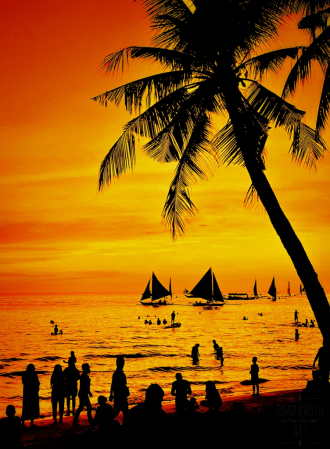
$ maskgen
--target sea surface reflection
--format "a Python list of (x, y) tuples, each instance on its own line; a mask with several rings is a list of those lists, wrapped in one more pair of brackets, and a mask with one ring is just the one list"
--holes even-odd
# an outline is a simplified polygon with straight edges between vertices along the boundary
[[(257, 356), (261, 377), (270, 380), (261, 386), (261, 390), (273, 391), (285, 389), (303, 388), (311, 377), (312, 364), (316, 353), (322, 342), (322, 337), (318, 328), (299, 328), (300, 340), (294, 341), (294, 309), (299, 309), (301, 322), (314, 317), (306, 296), (279, 298), (276, 302), (263, 298), (253, 301), (233, 301), (213, 311), (191, 306), (184, 296), (173, 297), (173, 305), (155, 308), (139, 305), (139, 294), (76, 293), (72, 294), (26, 295), (0, 295), (0, 417), (4, 416), (6, 405), (14, 404), (20, 416), (22, 401), (22, 384), (21, 375), (29, 363), (34, 363), (40, 379), (40, 403), (41, 413), (46, 416), (51, 415), (50, 388), (50, 378), (54, 365), (59, 362), (65, 368), (71, 350), (75, 351), (79, 371), (83, 362), (90, 363), (91, 377), (92, 404), (96, 404), (98, 395), (102, 394), (108, 397), (112, 374), (115, 368), (115, 357), (121, 353), (126, 358), (125, 371), (131, 392), (129, 404), (140, 402), (143, 398), (145, 388), (151, 383), (158, 382), (165, 391), (165, 400), (172, 400), (170, 390), (176, 372), (181, 372), (185, 378), (191, 382), (194, 396), (203, 396), (205, 381), (214, 380), (222, 394), (232, 395), (250, 393), (251, 387), (241, 385), (241, 381), (248, 379), (252, 356)], [(177, 329), (165, 329), (163, 325), (157, 326), (157, 318), (170, 320), (170, 314), (174, 309), (177, 314), (176, 318), (182, 325)], [(214, 358), (212, 342), (214, 338), (224, 350), (224, 367)], [(192, 345), (200, 343), (200, 361), (194, 366), (190, 356)], [(51, 319), (63, 330), (63, 335), (51, 336), (52, 328)], [(143, 324), (147, 314), (152, 321), (152, 325)], [(247, 321), (242, 321), (245, 314)]]

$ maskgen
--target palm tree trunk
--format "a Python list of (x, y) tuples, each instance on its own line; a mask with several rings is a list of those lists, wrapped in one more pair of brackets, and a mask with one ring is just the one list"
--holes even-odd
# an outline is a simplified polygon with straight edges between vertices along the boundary
[(313, 267), (300, 241), (280, 206), (277, 199), (255, 154), (255, 145), (249, 138), (249, 130), (246, 124), (252, 119), (246, 120), (248, 118), (236, 81), (235, 92), (231, 89), (224, 92), (228, 112), (235, 131), (236, 137), (244, 158), (246, 167), (250, 176), (252, 182), (267, 213), (274, 228), (281, 240), (296, 269), (297, 273), (303, 284), (309, 301), (322, 334), (324, 338), (330, 337), (330, 307), (324, 291), (319, 281), (318, 276)]

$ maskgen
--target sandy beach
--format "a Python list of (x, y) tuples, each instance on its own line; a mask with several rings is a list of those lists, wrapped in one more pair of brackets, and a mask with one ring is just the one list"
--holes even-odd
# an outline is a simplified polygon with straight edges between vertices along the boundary
[[(173, 448), (180, 447), (196, 448), (205, 447), (214, 448), (219, 446), (220, 440), (222, 447), (239, 448), (247, 445), (242, 442), (247, 440), (256, 447), (273, 447), (279, 443), (278, 438), (284, 429), (280, 429), (283, 410), (292, 410), (298, 403), (298, 399), (302, 390), (297, 389), (277, 392), (261, 392), (260, 396), (244, 395), (222, 397), (223, 403), (219, 413), (208, 414), (206, 408), (201, 407), (197, 413), (190, 417), (177, 415), (174, 403), (164, 403), (163, 408), (166, 412), (169, 425), (169, 430), (166, 434), (163, 441), (159, 443), (161, 447), (169, 447)], [(97, 441), (98, 430), (90, 428), (85, 410), (81, 415), (79, 422), (79, 427), (72, 427), (72, 417), (64, 417), (63, 424), (53, 424), (52, 419), (40, 419), (35, 422), (38, 427), (31, 429), (27, 427), (22, 433), (22, 442), (25, 447), (43, 449), (50, 448), (50, 449), (93, 446), (93, 442)], [(230, 411), (232, 404), (236, 401), (242, 402), (245, 407), (244, 421), (233, 423)], [(294, 423), (288, 423), (290, 432), (285, 431), (285, 437), (293, 439), (298, 445), (299, 429)], [(122, 414), (117, 418), (121, 422)], [(310, 443), (308, 447), (314, 447)]]

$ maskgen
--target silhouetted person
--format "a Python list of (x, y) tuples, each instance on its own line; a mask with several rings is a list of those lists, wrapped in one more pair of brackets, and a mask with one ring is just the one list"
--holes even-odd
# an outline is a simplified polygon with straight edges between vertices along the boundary
[(59, 422), (62, 423), (63, 419), (64, 408), (65, 386), (65, 380), (61, 365), (55, 365), (53, 373), (51, 377), (51, 382), (50, 380), (52, 391), (51, 396), (53, 416), (54, 423), (57, 423), (57, 404), (59, 407), (59, 418), (60, 416)]
[(172, 396), (175, 396), (175, 400), (176, 410), (177, 412), (181, 412), (187, 409), (188, 405), (188, 402), (187, 395), (191, 395), (191, 389), (189, 381), (183, 379), (181, 373), (177, 373), (176, 378), (177, 380), (173, 382), (171, 392)]
[(298, 318), (299, 312), (296, 310), (295, 309), (294, 316), (295, 323), (298, 323)]
[(314, 319), (313, 321), (311, 318), (310, 323), (310, 327), (315, 327)]
[(113, 374), (109, 400), (114, 402), (114, 416), (118, 415), (121, 410), (125, 418), (125, 416), (128, 410), (128, 405), (127, 398), (129, 395), (129, 390), (127, 384), (126, 376), (123, 371), (125, 361), (123, 356), (118, 356), (116, 362), (117, 369)]
[(308, 327), (308, 320), (306, 317), (305, 326), (306, 327)]
[(152, 384), (146, 389), (145, 398), (145, 402), (139, 404), (129, 410), (124, 419), (123, 426), (129, 441), (128, 447), (150, 447), (154, 448), (160, 446), (166, 430), (166, 414), (162, 408), (162, 403), (164, 392), (162, 388), (157, 384)]
[(247, 319), (244, 315), (243, 320), (248, 320), (248, 317)]
[(194, 345), (192, 349), (191, 356), (193, 360), (194, 361), (198, 361), (200, 353), (199, 355), (199, 346), (201, 345), (197, 344), (195, 345)]
[(195, 413), (198, 408), (199, 410), (199, 406), (195, 398), (193, 397), (192, 396), (188, 402), (187, 412), (188, 411), (190, 413)]
[(174, 310), (171, 315), (171, 325), (174, 325), (175, 319), (175, 317), (176, 315)]
[(147, 324), (149, 323), (148, 320), (145, 319), (144, 323)]
[(25, 420), (31, 420), (31, 427), (34, 426), (33, 421), (38, 418), (40, 413), (39, 408), (39, 394), (38, 396), (40, 382), (39, 382), (37, 373), (35, 372), (35, 368), (33, 364), (28, 364), (26, 371), (22, 374), (23, 390), (23, 398), (22, 421), (23, 427)]
[[(259, 395), (259, 368), (256, 362), (257, 362), (257, 357), (253, 357), (252, 361), (253, 363), (251, 366), (250, 375), (251, 373), (251, 381), (253, 388), (253, 395)], [(255, 393), (255, 388), (257, 391), (257, 393)]]
[(297, 341), (298, 340), (300, 335), (297, 328), (296, 330), (295, 328), (295, 341)]
[(217, 359), (221, 361), (221, 366), (223, 366), (223, 359), (224, 361), (223, 353), (223, 349), (222, 347), (218, 347), (217, 352)]
[(107, 398), (102, 395), (98, 397), (98, 402), (99, 406), (96, 411), (93, 422), (93, 426), (97, 425), (101, 432), (105, 434), (105, 436), (111, 437), (111, 433), (115, 426), (115, 424), (120, 424), (116, 421), (114, 421), (114, 417), (115, 417), (113, 409), (111, 405), (107, 403)]
[(21, 419), (15, 416), (16, 411), (14, 405), (8, 405), (6, 408), (6, 412), (7, 418), (2, 418), (0, 421), (0, 436), (3, 449), (18, 449), (22, 447), (21, 442)]
[(59, 335), (63, 335), (63, 331), (61, 329), (59, 332)]
[(69, 367), (65, 368), (63, 373), (65, 380), (65, 393), (67, 405), (67, 411), (66, 416), (70, 416), (70, 398), (72, 401), (72, 413), (74, 416), (75, 410), (76, 398), (78, 390), (78, 381), (80, 377), (80, 374), (78, 370), (75, 366), (74, 360), (72, 356), (69, 359), (68, 366)]
[(54, 321), (52, 320), (49, 322), (52, 324), (54, 324)]
[(161, 323), (161, 321), (158, 317), (157, 321), (157, 325), (160, 325)]
[(313, 363), (313, 367), (315, 367), (315, 364), (318, 359), (319, 371), (320, 375), (319, 373), (320, 378), (324, 384), (328, 384), (329, 379), (330, 363), (330, 349), (328, 341), (324, 339), (323, 342), (323, 346), (319, 348)]
[(207, 381), (206, 384), (206, 390), (205, 388), (206, 393), (205, 400), (200, 401), (200, 405), (204, 407), (209, 407), (209, 410), (217, 410), (221, 407), (222, 403), (222, 400), (218, 390), (216, 388), (215, 383), (211, 381)]
[(218, 351), (219, 346), (216, 342), (216, 340), (213, 340), (213, 343), (214, 353), (217, 354), (217, 349)]
[(91, 412), (92, 408), (89, 397), (92, 397), (92, 393), (90, 391), (90, 379), (88, 375), (90, 372), (90, 368), (88, 363), (84, 363), (82, 366), (82, 370), (83, 372), (80, 377), (80, 387), (78, 396), (79, 396), (80, 403), (78, 408), (74, 416), (73, 426), (77, 426), (79, 415), (86, 405), (87, 408), (87, 412), (89, 423), (92, 424), (93, 420)]
[(67, 363), (70, 364), (70, 362), (74, 364), (76, 363), (76, 357), (74, 351), (71, 351), (70, 354), (70, 356)]
[(165, 318), (163, 321), (164, 326), (165, 325), (167, 324), (167, 320)]
[(54, 331), (54, 335), (57, 335), (58, 333), (58, 326), (59, 325), (55, 324)]
[(152, 322), (153, 321), (149, 320), (149, 325), (153, 324), (152, 323)]

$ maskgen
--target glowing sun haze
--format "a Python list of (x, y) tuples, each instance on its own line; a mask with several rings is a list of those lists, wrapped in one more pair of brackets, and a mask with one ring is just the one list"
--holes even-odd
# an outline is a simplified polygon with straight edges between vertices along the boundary
[[(35, 1), (3, 0), (1, 19), (2, 62), (1, 159), (0, 292), (102, 291), (123, 292), (142, 292), (153, 270), (166, 285), (171, 275), (174, 292), (192, 287), (211, 265), (223, 291), (251, 291), (256, 277), (261, 290), (267, 290), (275, 274), (278, 290), (284, 292), (289, 280), (293, 290), (298, 290), (299, 281), (292, 264), (265, 213), (247, 211), (243, 206), (243, 201), (250, 184), (247, 172), (238, 166), (220, 167), (211, 181), (202, 183), (192, 189), (192, 198), (200, 212), (189, 228), (184, 239), (174, 244), (159, 219), (176, 164), (158, 164), (138, 150), (136, 168), (103, 193), (97, 193), (98, 170), (102, 159), (120, 134), (123, 126), (131, 118), (124, 108), (109, 104), (106, 109), (89, 98), (126, 82), (158, 71), (158, 66), (134, 61), (128, 71), (115, 77), (105, 76), (99, 71), (99, 63), (108, 54), (130, 45), (149, 45), (152, 36), (142, 5), (131, 0), (65, 0)], [(271, 130), (268, 142), (267, 175), (280, 203), (301, 240), (326, 290), (330, 288), (327, 272), (330, 263), (329, 212), (329, 155), (319, 164), (318, 173), (312, 172), (291, 162), (287, 154), (290, 143), (284, 131)], [(293, 102), (297, 107), (308, 111), (305, 122), (314, 127), (317, 102), (321, 86), (322, 75), (315, 70), (316, 78), (304, 90), (300, 89)], [(296, 45), (306, 40), (303, 34), (293, 31), (293, 22), (288, 25), (289, 38), (286, 45)], [(267, 86), (280, 94), (283, 80), (267, 79)], [(330, 145), (330, 132), (324, 136)]]

